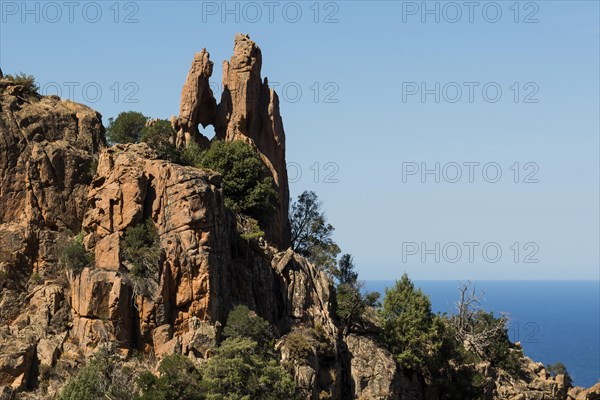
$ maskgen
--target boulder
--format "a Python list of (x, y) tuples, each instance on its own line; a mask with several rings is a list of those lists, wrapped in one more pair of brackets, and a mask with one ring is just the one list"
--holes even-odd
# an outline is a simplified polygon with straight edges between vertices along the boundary
[(345, 337), (345, 341), (351, 358), (351, 375), (354, 386), (355, 398), (361, 399), (384, 400), (400, 399), (400, 380), (399, 369), (392, 355), (371, 338), (364, 336), (360, 336), (351, 334)]

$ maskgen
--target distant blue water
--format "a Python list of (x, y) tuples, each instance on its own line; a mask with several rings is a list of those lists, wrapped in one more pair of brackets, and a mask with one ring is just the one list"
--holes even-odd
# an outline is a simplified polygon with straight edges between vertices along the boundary
[[(477, 290), (486, 292), (484, 306), (489, 311), (509, 313), (511, 318), (509, 332), (512, 341), (520, 341), (527, 356), (546, 365), (559, 361), (566, 365), (575, 385), (589, 387), (600, 381), (600, 281), (477, 281)], [(430, 298), (434, 312), (454, 312), (454, 304), (458, 298), (458, 281), (415, 281), (415, 285), (421, 288)], [(383, 299), (385, 287), (393, 286), (394, 281), (366, 281), (365, 290), (381, 292)]]

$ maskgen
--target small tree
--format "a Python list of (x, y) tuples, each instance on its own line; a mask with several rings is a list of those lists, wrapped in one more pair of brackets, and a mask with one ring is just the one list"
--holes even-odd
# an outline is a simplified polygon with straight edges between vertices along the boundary
[(273, 179), (269, 171), (255, 150), (247, 143), (240, 141), (229, 142), (218, 140), (212, 142), (210, 148), (199, 155), (191, 158), (197, 161), (196, 167), (210, 169), (220, 173), (223, 177), (223, 193), (225, 197), (225, 205), (234, 212), (241, 213), (256, 219), (261, 222), (267, 214), (275, 209), (278, 201), (278, 196), (274, 188)]
[(170, 122), (166, 120), (156, 120), (151, 124), (143, 127), (140, 138), (142, 142), (146, 143), (157, 152), (157, 154), (160, 158), (174, 162), (179, 162), (181, 157), (180, 153), (173, 142), (176, 133)]
[(164, 358), (159, 365), (159, 377), (149, 372), (143, 372), (138, 379), (138, 384), (143, 394), (137, 400), (167, 400), (171, 399), (190, 400), (204, 400), (203, 390), (201, 384), (201, 374), (190, 359), (182, 355), (177, 354), (173, 354)]
[(202, 162), (202, 157), (203, 151), (194, 139), (181, 151), (180, 160), (181, 164), (196, 167), (201, 166)]
[(572, 386), (572, 378), (571, 378), (566, 366), (561, 362), (555, 362), (557, 363), (546, 365), (546, 369), (551, 376), (555, 378), (559, 375), (564, 375), (565, 381), (565, 385), (568, 387)]
[(380, 294), (377, 292), (372, 292), (362, 293), (363, 283), (358, 281), (358, 274), (355, 270), (355, 266), (351, 254), (343, 254), (339, 260), (338, 267), (334, 269), (333, 274), (337, 282), (336, 291), (336, 315), (343, 323), (345, 327), (345, 333), (349, 333), (355, 324), (363, 322), (363, 316), (368, 307), (377, 307)]
[(109, 118), (109, 123), (106, 131), (106, 135), (110, 143), (138, 143), (141, 138), (142, 132), (146, 124), (147, 119), (141, 112), (129, 111), (127, 112), (121, 112), (116, 119)]
[(334, 228), (331, 224), (327, 223), (327, 219), (321, 209), (321, 205), (316, 194), (311, 191), (304, 191), (298, 198), (297, 202), (292, 204), (290, 216), (291, 234), (291, 245), (294, 251), (305, 256), (319, 267), (332, 274), (336, 266), (336, 258), (340, 251), (339, 247), (331, 238)]
[(336, 307), (336, 316), (341, 320), (345, 327), (345, 333), (349, 333), (352, 326), (359, 321), (365, 310), (365, 304), (359, 290), (351, 285), (343, 283), (337, 286), (336, 289), (336, 298), (337, 302)]
[(386, 290), (381, 316), (383, 327), (383, 337), (400, 365), (406, 369), (428, 373), (426, 366), (430, 364), (429, 360), (432, 356), (436, 355), (441, 345), (434, 321), (434, 316), (431, 310), (431, 304), (428, 297), (420, 289), (416, 289), (405, 273), (401, 279), (396, 282), (393, 288)]
[(272, 337), (271, 328), (268, 322), (257, 315), (246, 306), (244, 305), (238, 305), (231, 310), (227, 319), (226, 325), (223, 331), (224, 336), (228, 338), (248, 338), (262, 345), (268, 343)]
[(340, 284), (347, 284), (351, 286), (356, 286), (358, 279), (358, 274), (355, 270), (355, 266), (353, 258), (350, 254), (345, 254), (340, 257), (338, 264), (338, 268), (332, 273), (339, 283)]
[(264, 232), (261, 228), (257, 220), (253, 218), (238, 214), (236, 217), (236, 229), (239, 234), (241, 238), (248, 241), (258, 239), (266, 234)]

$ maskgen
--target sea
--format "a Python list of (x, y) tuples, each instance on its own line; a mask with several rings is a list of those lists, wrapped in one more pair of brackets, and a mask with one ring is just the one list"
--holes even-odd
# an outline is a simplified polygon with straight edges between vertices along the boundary
[[(506, 312), (510, 315), (509, 333), (511, 340), (521, 342), (526, 355), (536, 361), (547, 365), (560, 361), (566, 366), (576, 386), (590, 387), (600, 381), (600, 281), (475, 281), (477, 292), (483, 293), (483, 305), (485, 309), (495, 313)], [(415, 285), (431, 298), (433, 312), (454, 313), (459, 294), (458, 288), (462, 281), (422, 281), (414, 280)], [(392, 287), (395, 281), (366, 281), (364, 290), (381, 292), (383, 298), (386, 287)]]

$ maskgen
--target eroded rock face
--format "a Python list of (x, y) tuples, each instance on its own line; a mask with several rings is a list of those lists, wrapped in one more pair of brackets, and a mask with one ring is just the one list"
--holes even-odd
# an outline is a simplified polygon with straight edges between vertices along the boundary
[(266, 233), (269, 240), (282, 250), (289, 246), (290, 238), (288, 217), (289, 191), (285, 158), (285, 134), (279, 108), (279, 99), (274, 90), (270, 89), (266, 78), (262, 80), (261, 76), (262, 56), (260, 48), (246, 35), (237, 34), (235, 38), (234, 53), (230, 60), (223, 63), (223, 91), (220, 103), (217, 105), (210, 88), (209, 79), (212, 74), (212, 63), (206, 50), (196, 54), (182, 91), (179, 117), (174, 119), (174, 127), (179, 131), (176, 142), (178, 147), (189, 144), (193, 138), (202, 148), (208, 148), (209, 140), (198, 131), (198, 125), (214, 125), (217, 139), (229, 141), (239, 140), (247, 143), (254, 147), (272, 174), (276, 190), (279, 195), (279, 204), (277, 212), (272, 215), (267, 222)]
[(189, 145), (192, 139), (199, 144), (201, 148), (207, 148), (209, 145), (209, 140), (199, 132), (198, 127), (199, 123), (204, 127), (215, 122), (217, 104), (208, 80), (212, 74), (213, 68), (213, 64), (206, 49), (202, 49), (202, 51), (195, 54), (193, 62), (182, 90), (179, 116), (175, 123), (175, 127), (178, 132), (175, 145), (179, 148)]
[[(287, 179), (285, 169), (285, 138), (276, 95), (260, 77), (261, 56), (259, 48), (246, 36), (237, 35), (233, 59), (224, 65), (224, 92), (217, 117), (214, 98), (207, 83), (213, 68), (205, 50), (196, 55), (182, 94), (181, 118), (177, 119), (180, 143), (200, 140), (197, 124), (216, 124), (218, 139), (246, 141), (256, 148), (275, 178), (283, 202), (271, 224), (272, 246), (263, 240), (250, 243), (238, 237), (233, 216), (224, 207), (219, 174), (160, 160), (146, 144), (105, 147), (100, 115), (87, 107), (52, 97), (26, 98), (21, 87), (0, 79), (0, 340), (0, 398), (14, 399), (15, 393), (34, 388), (42, 370), (60, 365), (73, 372), (85, 355), (104, 343), (113, 343), (125, 353), (137, 348), (160, 358), (178, 352), (197, 359), (208, 358), (219, 341), (220, 329), (233, 305), (245, 304), (272, 324), (284, 362), (290, 361), (289, 332), (318, 335), (306, 360), (292, 361), (295, 378), (306, 399), (392, 399), (415, 400), (427, 398), (420, 378), (400, 371), (390, 354), (371, 337), (352, 333), (344, 337), (334, 318), (334, 293), (331, 282), (322, 271), (291, 250), (280, 251), (287, 233)], [(566, 387), (564, 377), (551, 378), (542, 365), (523, 357), (525, 379), (515, 379), (486, 365), (480, 366), (491, 382), (488, 399), (599, 400), (600, 386), (586, 390)], [(161, 258), (156, 275), (139, 286), (123, 261), (121, 241), (126, 229), (151, 218), (160, 237)], [(95, 265), (77, 273), (45, 274), (57, 265), (62, 249), (60, 241), (81, 230), (85, 233), (84, 245), (95, 254)], [(24, 398), (42, 398), (40, 390), (20, 395)], [(46, 398), (55, 398), (56, 386), (47, 392)]]
[(570, 389), (568, 392), (568, 396), (567, 400), (600, 400), (600, 382), (588, 389), (584, 389), (579, 387)]
[(391, 354), (369, 337), (350, 334), (345, 339), (351, 359), (350, 368), (354, 388), (355, 397), (361, 399), (385, 400), (400, 399), (400, 372)]
[(0, 385), (3, 396), (12, 396), (14, 392), (29, 387), (36, 378), (34, 371), (42, 366), (53, 365), (62, 352), (70, 317), (65, 294), (67, 288), (54, 273), (61, 250), (61, 241), (70, 233), (79, 231), (85, 210), (88, 187), (92, 177), (95, 154), (104, 147), (105, 139), (100, 115), (88, 107), (54, 97), (42, 97), (26, 93), (22, 86), (0, 79), (0, 276)]
[[(488, 362), (483, 362), (477, 366), (479, 370), (487, 379), (490, 384), (490, 389), (485, 398), (492, 400), (566, 400), (569, 387), (567, 386), (563, 375), (559, 375), (553, 379), (547, 371), (542, 363), (538, 363), (525, 356), (520, 356), (521, 368), (521, 374), (518, 378), (510, 375), (506, 372), (498, 369), (492, 368)], [(517, 343), (517, 350), (514, 349), (510, 351), (521, 351)]]
[[(116, 339), (128, 350), (134, 343), (148, 351), (152, 350), (154, 336), (160, 338), (161, 345), (171, 340), (173, 335), (180, 336), (189, 331), (191, 318), (205, 322), (216, 320), (218, 299), (213, 287), (213, 280), (217, 279), (228, 258), (228, 246), (223, 201), (221, 196), (219, 175), (157, 159), (156, 154), (144, 144), (114, 146), (100, 155), (97, 175), (92, 184), (88, 199), (89, 209), (84, 218), (85, 244), (96, 253), (96, 271), (84, 272), (73, 283), (73, 302), (75, 327), (85, 326), (76, 332), (81, 343), (95, 342), (94, 326), (84, 322), (89, 319), (109, 320), (111, 339)], [(132, 277), (122, 263), (121, 250), (121, 238), (128, 227), (141, 223), (148, 218), (152, 219), (159, 235), (163, 258), (158, 276), (138, 293)], [(81, 311), (81, 305), (96, 305), (95, 309), (85, 306), (86, 313)], [(173, 326), (166, 332), (164, 325)], [(160, 327), (160, 333), (154, 331)]]
[[(220, 176), (213, 173), (160, 160), (145, 144), (132, 145), (118, 145), (103, 151), (99, 158), (97, 174), (92, 183), (88, 198), (88, 210), (84, 219), (85, 245), (95, 253), (96, 267), (87, 269), (72, 279), (73, 334), (82, 348), (90, 350), (104, 340), (116, 343), (124, 350), (136, 347), (160, 356), (178, 352), (200, 358), (209, 357), (218, 340), (219, 326), (223, 325), (230, 309), (237, 304), (245, 304), (273, 324), (277, 337), (297, 328), (319, 328), (336, 349), (338, 330), (333, 318), (332, 284), (325, 274), (302, 257), (289, 250), (281, 252), (262, 241), (251, 245), (236, 236), (233, 216), (226, 213), (220, 188)], [(146, 292), (136, 292), (132, 277), (122, 259), (121, 239), (128, 227), (142, 222), (150, 217), (157, 229), (163, 254), (158, 276)], [(323, 379), (341, 373), (337, 351), (332, 351), (327, 362), (319, 359), (314, 392), (318, 394), (321, 388), (340, 392), (341, 379)], [(307, 375), (309, 370), (298, 368), (298, 380)]]
[(23, 100), (20, 93), (20, 87), (1, 80), (0, 85), (0, 131), (2, 135), (0, 142), (0, 204), (0, 224), (22, 220), (55, 230), (64, 227), (78, 232), (83, 215), (87, 188), (93, 174), (91, 170), (92, 156), (104, 146), (104, 131), (99, 114), (86, 106), (52, 97), (44, 97), (30, 101)]
[(274, 215), (270, 224), (269, 235), (282, 249), (289, 245), (288, 207), (289, 203), (289, 191), (285, 158), (285, 134), (279, 108), (279, 100), (275, 91), (269, 88), (267, 79), (261, 80), (262, 55), (260, 48), (246, 35), (239, 34), (235, 36), (234, 53), (230, 60), (223, 63), (223, 94), (217, 110), (217, 120), (215, 128), (217, 138), (229, 141), (238, 140), (244, 141), (255, 147), (272, 174), (279, 196), (280, 203), (278, 212)]
[[(103, 151), (99, 158), (97, 174), (92, 183), (88, 198), (88, 210), (84, 219), (85, 245), (95, 253), (96, 267), (86, 270), (72, 281), (72, 299), (75, 331), (80, 343), (92, 348), (98, 341), (101, 333), (118, 342), (125, 350), (134, 344), (149, 351), (157, 344), (162, 349), (190, 349), (203, 354), (209, 349), (206, 345), (190, 346), (191, 343), (214, 342), (214, 334), (206, 330), (206, 326), (223, 323), (229, 310), (236, 304), (246, 304), (274, 325), (281, 334), (291, 329), (294, 324), (321, 325), (333, 336), (337, 333), (331, 312), (331, 283), (324, 273), (290, 250), (281, 253), (266, 244), (240, 256), (236, 255), (231, 243), (235, 239), (230, 216), (226, 213), (220, 188), (220, 175), (190, 167), (186, 167), (161, 160), (144, 144), (118, 145)], [(163, 257), (158, 276), (145, 293), (137, 293), (122, 259), (121, 239), (127, 228), (148, 219), (152, 219), (158, 231)], [(189, 333), (202, 328), (204, 339)]]

